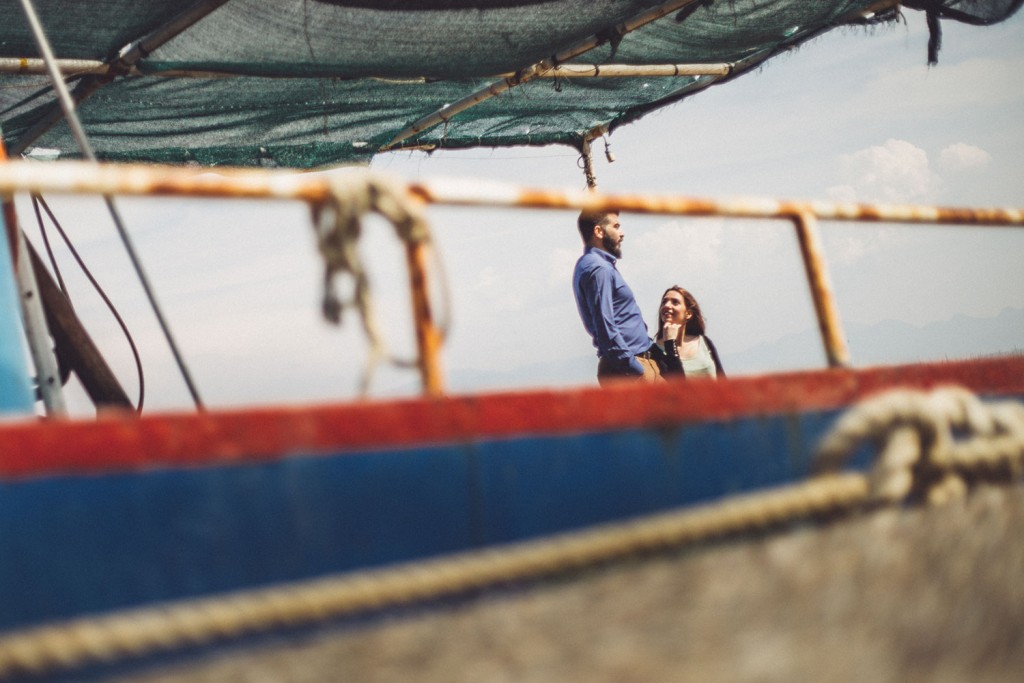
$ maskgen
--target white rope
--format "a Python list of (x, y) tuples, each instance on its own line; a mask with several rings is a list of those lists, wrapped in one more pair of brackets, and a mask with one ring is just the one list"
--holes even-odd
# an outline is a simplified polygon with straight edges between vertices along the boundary
[(1018, 477), (1024, 465), (1024, 404), (1011, 401), (989, 405), (982, 402), (972, 393), (960, 387), (943, 387), (931, 391), (899, 390), (886, 393), (863, 402), (845, 413), (818, 448), (815, 469), (824, 472), (834, 472), (863, 445), (872, 444), (879, 448), (879, 455), (871, 476), (872, 496), (879, 501), (897, 501), (915, 493), (936, 504), (965, 493), (964, 475), (981, 476), (990, 475)]
[[(410, 196), (404, 183), (387, 175), (360, 169), (349, 173), (329, 175), (328, 182), (330, 201), (312, 205), (313, 225), (319, 250), (324, 262), (324, 293), (322, 307), (324, 317), (333, 324), (341, 324), (345, 308), (354, 307), (358, 313), (369, 343), (369, 351), (365, 370), (360, 383), (360, 394), (367, 392), (377, 366), (383, 359), (399, 367), (416, 367), (416, 361), (398, 358), (389, 352), (376, 318), (370, 282), (358, 246), (362, 231), (362, 218), (369, 213), (377, 213), (389, 221), (403, 244), (430, 243), (431, 238), (423, 204)], [(338, 276), (347, 276), (353, 280), (353, 295), (348, 301), (338, 295), (337, 282)], [(441, 327), (443, 337), (448, 315), (446, 278), (435, 253), (435, 261), (445, 301), (445, 322)]]

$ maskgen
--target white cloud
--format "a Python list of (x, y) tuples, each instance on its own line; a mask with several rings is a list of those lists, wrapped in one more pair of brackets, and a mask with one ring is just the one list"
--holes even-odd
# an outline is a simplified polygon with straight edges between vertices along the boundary
[(939, 158), (940, 167), (945, 171), (954, 172), (968, 170), (977, 170), (986, 167), (992, 160), (991, 155), (986, 151), (978, 147), (961, 142), (950, 145), (941, 151)]
[[(629, 255), (629, 260), (644, 263), (644, 270), (683, 273), (690, 277), (698, 274), (706, 276), (720, 267), (723, 224), (722, 219), (704, 219), (683, 221), (676, 219), (665, 222), (652, 231), (645, 232), (636, 239), (633, 253)], [(623, 247), (628, 249), (628, 242)]]
[(845, 201), (855, 201), (895, 203), (931, 201), (941, 189), (941, 179), (931, 170), (926, 152), (907, 141), (889, 139), (883, 144), (840, 156), (838, 160), (838, 175), (841, 183), (828, 189), (830, 196), (842, 196)]

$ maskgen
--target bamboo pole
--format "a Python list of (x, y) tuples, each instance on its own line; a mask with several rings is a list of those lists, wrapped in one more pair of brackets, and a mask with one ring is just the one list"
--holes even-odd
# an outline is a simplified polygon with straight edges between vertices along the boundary
[[(80, 75), (89, 74), (96, 75), (108, 73), (110, 66), (106, 63), (99, 60), (73, 59), (58, 59), (54, 61), (58, 69), (63, 75)], [(44, 60), (37, 58), (6, 58), (0, 57), (0, 73), (31, 75), (44, 75), (48, 73)]]
[(582, 165), (588, 190), (597, 190), (597, 183), (593, 163), (591, 144), (590, 139), (584, 138), (581, 142), (580, 148)]
[[(572, 63), (559, 65), (540, 73), (535, 77), (543, 79), (566, 78), (618, 78), (641, 77), (719, 76), (729, 75), (734, 67), (728, 63), (686, 64), (594, 64)], [(64, 75), (106, 75), (115, 72), (115, 66), (100, 60), (76, 59), (55, 59), (55, 66)], [(0, 73), (30, 75), (43, 75), (47, 73), (45, 62), (40, 58), (20, 57), (0, 57)], [(247, 75), (230, 69), (175, 69), (164, 71), (155, 71), (147, 75), (158, 77), (179, 78), (183, 77), (214, 78)], [(396, 79), (383, 76), (368, 76), (367, 78), (402, 84), (421, 85), (428, 83), (430, 79), (424, 76)], [(347, 75), (342, 71), (323, 70), (315, 74), (320, 77), (334, 77), (343, 78)], [(116, 74), (136, 76), (142, 75), (134, 65), (126, 66)], [(277, 72), (261, 73), (262, 77), (293, 77), (292, 72)], [(514, 78), (517, 74), (511, 72), (489, 76), (496, 79)]]
[[(594, 35), (548, 58), (519, 70), (513, 77), (507, 77), (469, 95), (456, 102), (418, 120), (396, 135), (394, 139), (382, 147), (379, 151), (386, 151), (406, 139), (448, 120), (455, 115), (493, 97), (501, 94), (512, 88), (535, 79), (541, 74), (567, 62), (605, 43), (608, 39), (606, 35)], [(645, 11), (613, 27), (609, 33), (620, 37), (667, 15), (694, 3), (699, 0), (670, 0)]]
[[(653, 77), (706, 76), (728, 76), (732, 71), (732, 65), (728, 63), (688, 64), (658, 64), (642, 65), (620, 64), (579, 64), (573, 63), (558, 65), (537, 74), (536, 78), (543, 79), (566, 78), (608, 78)], [(514, 78), (514, 73), (499, 74), (496, 78)]]
[[(77, 85), (72, 95), (72, 101), (76, 107), (107, 82), (110, 76), (128, 73), (133, 70), (137, 61), (143, 58), (210, 13), (224, 4), (228, 0), (200, 0), (161, 26), (122, 48), (115, 59), (108, 63), (105, 70), (90, 75)], [(62, 119), (62, 108), (59, 102), (53, 105), (9, 150), (12, 157), (18, 156)], [(45, 58), (39, 60), (43, 67), (41, 73), (47, 73)], [(58, 67), (56, 71), (60, 72), (59, 64), (61, 60), (52, 60)]]

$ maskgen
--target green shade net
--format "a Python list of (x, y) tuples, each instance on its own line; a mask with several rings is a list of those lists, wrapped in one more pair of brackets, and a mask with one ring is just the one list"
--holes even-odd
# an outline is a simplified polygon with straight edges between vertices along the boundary
[[(570, 61), (585, 64), (732, 64), (730, 76), (539, 79), (514, 87), (400, 143), (396, 147), (459, 148), (580, 143), (593, 129), (612, 129), (709, 86), (737, 76), (777, 54), (838, 26), (895, 20), (896, 9), (871, 13), (878, 0), (695, 0), (625, 35), (616, 28), (662, 3), (648, 0), (308, 0), (302, 1), (228, 0), (133, 64), (131, 73), (112, 77), (82, 76), (68, 78), (71, 88), (88, 93), (78, 109), (83, 126), (100, 159), (304, 168), (366, 161), (415, 121), (499, 81), (496, 75), (515, 72), (597, 36), (599, 45)], [(191, 6), (166, 0), (114, 0), (87, 2), (38, 0), (34, 3), (57, 58), (114, 61), (123, 48), (167, 24)], [(64, 122), (38, 133), (57, 107), (45, 76), (0, 74), (0, 122), (8, 147), (37, 158), (76, 157), (78, 148)], [(923, 0), (903, 4), (927, 12), (934, 29), (944, 17), (979, 24), (998, 22), (1015, 12), (1023, 0)], [(0, 0), (0, 58), (38, 57), (38, 52), (18, 1)]]

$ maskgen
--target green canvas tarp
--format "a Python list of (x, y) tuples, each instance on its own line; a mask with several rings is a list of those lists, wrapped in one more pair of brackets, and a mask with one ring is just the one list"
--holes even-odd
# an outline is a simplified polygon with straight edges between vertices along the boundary
[[(33, 2), (58, 60), (94, 60), (98, 66), (67, 65), (67, 81), (80, 100), (80, 118), (98, 157), (108, 160), (306, 168), (364, 161), (386, 147), (462, 148), (562, 143), (577, 146), (588, 136), (608, 131), (716, 83), (724, 82), (826, 31), (842, 26), (894, 20), (907, 9), (928, 11), (935, 40), (943, 18), (982, 24), (997, 22), (1016, 12), (1023, 0), (922, 0), (900, 3), (883, 0), (680, 0), (668, 3), (645, 0), (310, 0), (299, 1), (217, 0), (188, 5), (172, 0), (37, 1)], [(31, 158), (76, 157), (77, 145), (63, 122), (46, 75), (17, 68), (40, 56), (19, 0), (0, 0), (0, 58), (8, 66), (0, 76), (0, 123), (8, 148)], [(727, 65), (725, 74), (532, 79), (531, 66), (564, 63), (592, 65)], [(412, 123), (498, 83), (502, 92), (410, 135)]]

